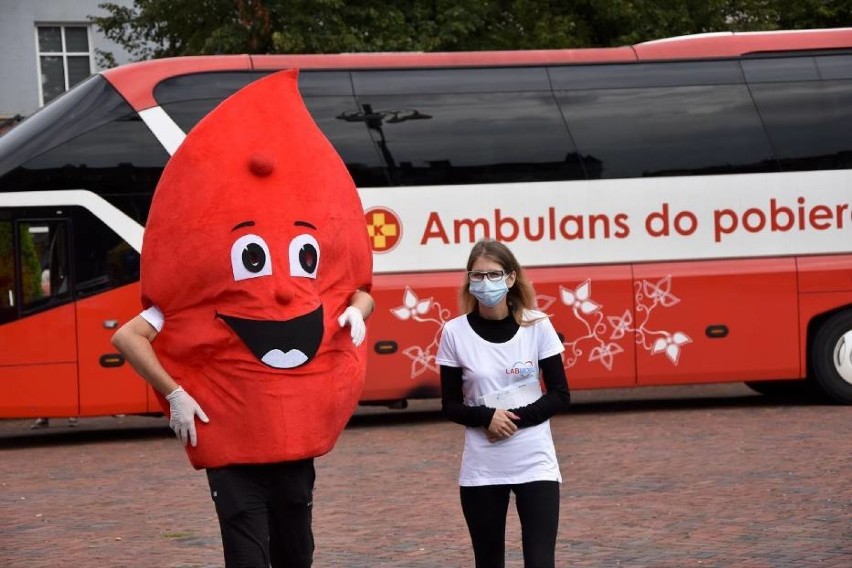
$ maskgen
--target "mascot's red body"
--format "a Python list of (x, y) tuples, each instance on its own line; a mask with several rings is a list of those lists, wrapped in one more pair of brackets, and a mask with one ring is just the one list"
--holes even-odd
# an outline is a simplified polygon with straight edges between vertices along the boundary
[(158, 307), (166, 321), (153, 346), (165, 369), (195, 398), (211, 420), (208, 425), (197, 421), (198, 445), (186, 449), (195, 468), (294, 460), (318, 456), (330, 451), (356, 406), (363, 387), (365, 372), (365, 347), (354, 347), (348, 329), (341, 329), (337, 321), (356, 289), (370, 290), (372, 259), (361, 203), (344, 163), (312, 120), (297, 90), (297, 71), (285, 71), (258, 80), (225, 100), (193, 129), (168, 164), (156, 190), (144, 237), (141, 284), (143, 305)]

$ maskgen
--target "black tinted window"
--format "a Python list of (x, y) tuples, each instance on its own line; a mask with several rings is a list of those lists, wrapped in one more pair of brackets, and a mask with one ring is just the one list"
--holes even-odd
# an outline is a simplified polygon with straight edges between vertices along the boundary
[(545, 68), (527, 67), (518, 68), (450, 69), (417, 69), (402, 71), (358, 71), (351, 73), (357, 96), (366, 96), (404, 94), (491, 93), (537, 91), (548, 91), (550, 86)]
[(221, 100), (248, 84), (266, 75), (266, 73), (243, 71), (241, 72), (213, 72), (189, 74), (170, 78), (160, 82), (154, 88), (154, 98), (161, 107), (176, 102), (205, 99)]
[(71, 245), (70, 224), (67, 214), (53, 208), (17, 208), (4, 210), (3, 215), (7, 220), (0, 221), (0, 323), (8, 322), (71, 301), (72, 297), (72, 278), (70, 270)]
[[(342, 118), (356, 112), (358, 108), (351, 94), (352, 90), (348, 72), (302, 71), (299, 76), (299, 89), (307, 107), (319, 127), (329, 139), (348, 167), (357, 186), (362, 187), (388, 185), (388, 179), (381, 160), (363, 123), (347, 121)], [(187, 133), (223, 100), (241, 88), (269, 73), (267, 72), (241, 72), (237, 73), (210, 73), (190, 75), (170, 79), (159, 84), (155, 92), (156, 97), (167, 113)]]
[[(262, 71), (214, 72), (199, 73), (179, 76), (167, 79), (159, 83), (154, 90), (154, 97), (158, 104), (163, 106), (178, 102), (207, 99), (220, 101), (250, 83), (275, 72), (273, 69)], [(304, 96), (315, 95), (352, 95), (351, 82), (348, 71), (300, 71), (298, 81), (300, 93)]]
[(378, 149), (372, 142), (365, 122), (358, 119), (360, 115), (354, 99), (350, 96), (329, 96), (325, 97), (313, 96), (305, 96), (305, 102), (307, 107), (317, 124), (338, 152), (349, 170), (357, 187), (372, 187), (389, 185), (389, 179)]
[[(253, 82), (275, 71), (266, 71), (201, 73), (171, 78), (161, 82), (155, 87), (154, 96), (157, 101), (177, 124), (186, 132), (223, 100), (240, 89)], [(352, 90), (349, 73), (345, 71), (301, 71), (299, 75), (299, 91), (303, 97), (322, 96), (347, 95), (351, 98)]]
[(334, 95), (353, 96), (352, 80), (348, 71), (322, 71), (304, 70), (299, 72), (299, 90), (303, 97), (318, 96), (330, 96)]
[[(150, 199), (169, 156), (138, 116), (130, 114), (109, 122), (64, 143), (27, 162), (0, 179), (0, 190), (19, 191), (79, 189), (90, 190), (116, 203), (126, 213), (138, 221), (143, 222), (147, 213), (146, 201)], [(112, 200), (112, 196), (121, 196), (119, 200)]]
[(821, 76), (822, 80), (847, 79), (852, 79), (852, 55), (833, 55), (831, 56), (824, 56), (816, 57), (815, 60)]
[(250, 72), (212, 72), (178, 76), (161, 82), (154, 88), (154, 97), (166, 112), (185, 132), (189, 132), (201, 118), (208, 113), (224, 99), (248, 84), (266, 75), (268, 73)]
[(792, 170), (837, 169), (852, 167), (852, 92), (852, 81), (824, 81), (818, 82), (779, 83), (752, 85), (752, 94), (765, 123), (767, 132), (783, 169)]
[(215, 108), (223, 99), (198, 99), (164, 104), (162, 108), (186, 134), (207, 114)]
[(139, 277), (139, 254), (110, 228), (86, 209), (75, 207), (73, 211), (74, 263), (75, 297), (83, 297), (136, 281)]
[[(303, 98), (307, 107), (319, 127), (330, 141), (345, 162), (356, 184), (362, 187), (387, 185), (388, 181), (381, 161), (363, 123), (354, 123), (337, 118), (356, 111), (357, 107), (352, 97), (331, 96), (325, 97), (307, 97)], [(164, 109), (184, 131), (188, 132), (204, 116), (220, 103), (221, 99), (201, 99), (167, 104)]]
[(676, 86), (734, 84), (743, 82), (742, 73), (736, 61), (693, 61), (689, 62), (645, 63), (598, 65), (586, 65), (551, 67), (549, 71), (554, 90), (570, 90)]
[(22, 308), (26, 311), (35, 311), (70, 295), (69, 250), (70, 250), (67, 220), (47, 220), (25, 219), (18, 222), (19, 244), (21, 254), (22, 276)]
[(742, 61), (742, 66), (748, 83), (787, 81), (815, 80), (819, 78), (815, 61), (812, 57), (777, 57), (779, 58), (756, 59), (747, 59)]
[(0, 220), (0, 324), (15, 320), (17, 316), (17, 301), (18, 291), (13, 232), (13, 223), (8, 220)]
[(556, 95), (590, 177), (612, 178), (773, 171), (777, 169), (757, 113), (744, 85), (717, 85), (663, 88), (560, 91)]
[(360, 111), (346, 120), (361, 121), (367, 128), (395, 185), (461, 184), (580, 179), (584, 177), (574, 147), (550, 93), (508, 93), (378, 96), (359, 96)]
[(24, 191), (81, 189), (93, 191), (109, 200), (116, 196), (115, 203), (126, 213), (141, 223), (147, 214), (147, 204), (169, 155), (138, 116), (104, 80), (98, 77), (65, 94), (1, 138), (0, 147), (8, 152), (3, 155), (3, 162), (12, 169), (0, 178), (0, 191)]
[(114, 120), (119, 120), (134, 114), (127, 104), (101, 76), (97, 75), (84, 81), (48, 104), (8, 133), (0, 137), (0, 176), (55, 147)]

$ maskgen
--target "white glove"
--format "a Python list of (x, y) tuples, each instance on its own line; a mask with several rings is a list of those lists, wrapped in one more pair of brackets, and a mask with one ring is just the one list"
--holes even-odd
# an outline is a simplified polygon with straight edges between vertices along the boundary
[(351, 336), (353, 343), (356, 347), (362, 343), (366, 334), (366, 326), (361, 311), (357, 308), (353, 306), (348, 306), (338, 320), (340, 327), (350, 326), (351, 330)]
[(209, 419), (194, 398), (186, 392), (183, 388), (180, 386), (165, 397), (170, 405), (170, 418), (169, 425), (185, 447), (188, 439), (194, 448), (197, 444), (197, 437), (195, 423), (196, 414), (202, 422), (208, 423)]

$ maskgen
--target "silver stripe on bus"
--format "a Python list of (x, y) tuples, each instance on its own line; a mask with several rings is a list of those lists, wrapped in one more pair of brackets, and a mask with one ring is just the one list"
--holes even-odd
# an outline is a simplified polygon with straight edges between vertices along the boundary
[(185, 133), (161, 107), (157, 106), (140, 111), (139, 115), (150, 130), (170, 155), (173, 155), (186, 137)]
[(42, 191), (8, 192), (0, 193), (0, 208), (9, 207), (48, 207), (79, 206), (85, 208), (102, 221), (114, 231), (136, 251), (141, 252), (143, 233), (143, 226), (101, 197), (88, 190), (58, 190), (56, 191)]

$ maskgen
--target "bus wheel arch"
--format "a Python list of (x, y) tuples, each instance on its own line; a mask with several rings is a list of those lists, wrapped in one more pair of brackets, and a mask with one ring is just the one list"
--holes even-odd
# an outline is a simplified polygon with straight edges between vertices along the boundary
[(809, 366), (815, 382), (834, 402), (845, 404), (852, 404), (852, 307), (847, 307), (813, 322), (812, 331), (809, 335)]

